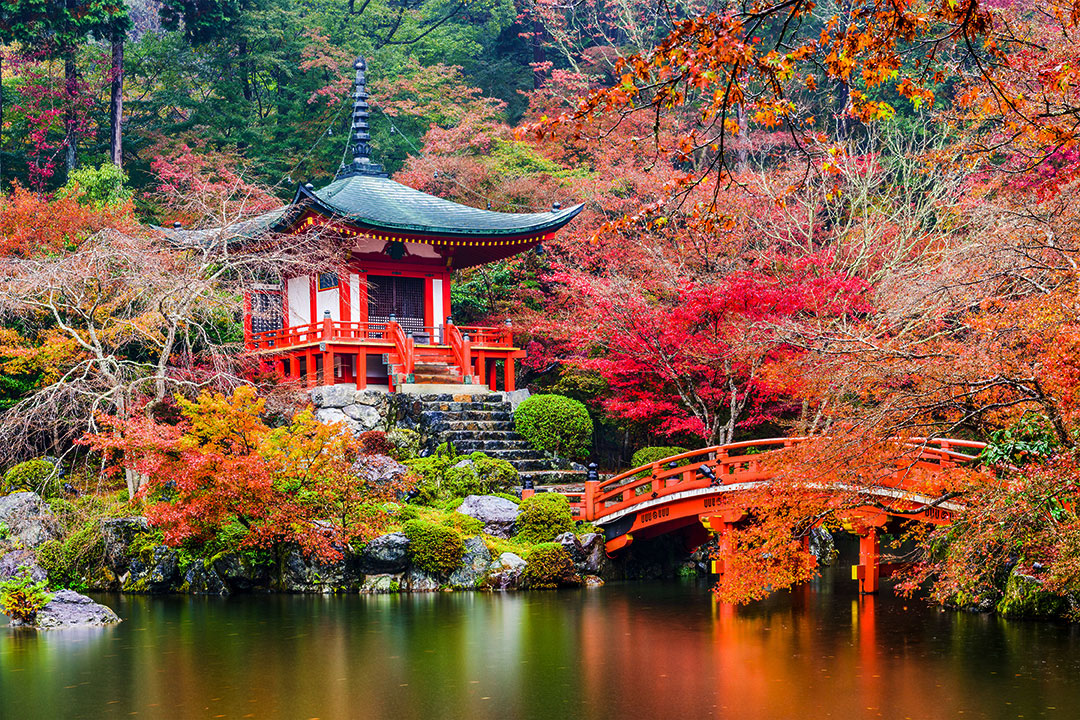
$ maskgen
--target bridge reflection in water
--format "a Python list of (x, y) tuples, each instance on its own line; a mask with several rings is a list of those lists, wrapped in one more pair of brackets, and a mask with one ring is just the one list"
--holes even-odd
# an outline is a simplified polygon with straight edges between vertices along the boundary
[(612, 584), (596, 590), (537, 593), (435, 593), (405, 596), (177, 598), (107, 597), (126, 621), (117, 627), (84, 632), (18, 633), (0, 624), (0, 718), (126, 717), (183, 719), (208, 717), (538, 720), (557, 718), (729, 718), (733, 720), (818, 720), (826, 718), (1072, 718), (1080, 704), (1080, 634), (1075, 628), (948, 612), (884, 595), (860, 598), (850, 583), (825, 579), (744, 608), (717, 606), (704, 583)]

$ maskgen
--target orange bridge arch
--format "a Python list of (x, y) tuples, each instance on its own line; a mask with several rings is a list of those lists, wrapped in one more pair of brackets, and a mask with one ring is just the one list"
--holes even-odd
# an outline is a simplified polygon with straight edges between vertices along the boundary
[[(702, 448), (638, 467), (604, 480), (589, 478), (581, 489), (550, 488), (568, 497), (575, 519), (591, 522), (604, 530), (608, 556), (616, 554), (636, 540), (689, 529), (690, 545), (701, 545), (711, 532), (719, 534), (723, 544), (724, 532), (746, 515), (737, 494), (769, 483), (779, 474), (773, 461), (778, 455), (798, 445), (822, 438), (773, 438)], [(938, 524), (950, 523), (954, 512), (963, 508), (959, 503), (930, 497), (911, 488), (911, 468), (934, 472), (973, 462), (985, 444), (980, 442), (942, 438), (905, 438), (896, 440), (903, 447), (897, 471), (863, 486), (836, 486), (836, 490), (855, 490), (877, 501), (873, 505), (850, 510), (851, 517), (860, 516), (860, 562), (852, 571), (863, 592), (876, 592), (878, 576), (878, 534), (888, 517), (900, 517)], [(523, 498), (535, 491), (526, 489)]]

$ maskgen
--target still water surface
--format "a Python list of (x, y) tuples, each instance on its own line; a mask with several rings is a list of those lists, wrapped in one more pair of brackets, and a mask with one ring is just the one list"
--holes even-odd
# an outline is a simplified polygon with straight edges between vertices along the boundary
[(1008, 621), (941, 610), (884, 595), (860, 600), (845, 583), (822, 582), (737, 611), (714, 603), (703, 584), (612, 584), (596, 590), (522, 594), (470, 593), (359, 597), (253, 596), (218, 599), (102, 596), (126, 621), (110, 629), (28, 632), (0, 625), (0, 718), (388, 718), (404, 720), (442, 718), (729, 718), (743, 720), (798, 718), (1080, 718), (1080, 631), (1058, 624)]

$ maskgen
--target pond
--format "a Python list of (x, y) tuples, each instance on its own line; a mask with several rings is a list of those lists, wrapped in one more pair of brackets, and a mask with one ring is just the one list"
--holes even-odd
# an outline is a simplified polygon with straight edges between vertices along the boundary
[(226, 598), (100, 596), (126, 620), (114, 628), (36, 632), (8, 627), (0, 618), (0, 718), (426, 718), (763, 718), (1077, 718), (1080, 712), (1080, 631), (1068, 625), (1014, 621), (947, 611), (885, 595), (859, 599), (849, 582), (829, 578), (741, 609), (715, 604), (703, 583), (615, 584), (592, 590), (510, 594), (463, 593), (381, 596), (241, 596)]

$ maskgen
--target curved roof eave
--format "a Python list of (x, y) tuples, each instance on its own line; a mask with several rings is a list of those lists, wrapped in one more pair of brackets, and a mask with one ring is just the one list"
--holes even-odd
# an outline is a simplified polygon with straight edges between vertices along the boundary
[(465, 237), (497, 237), (531, 235), (558, 230), (580, 213), (585, 205), (579, 203), (564, 210), (536, 213), (505, 213), (470, 207), (437, 197), (381, 177), (352, 176), (335, 181), (317, 191), (300, 185), (293, 204), (307, 204), (330, 216), (335, 216), (369, 229), (433, 235)]

